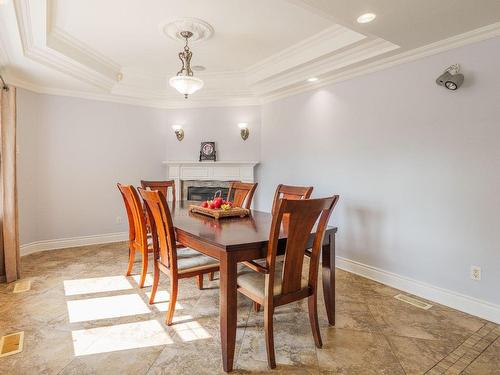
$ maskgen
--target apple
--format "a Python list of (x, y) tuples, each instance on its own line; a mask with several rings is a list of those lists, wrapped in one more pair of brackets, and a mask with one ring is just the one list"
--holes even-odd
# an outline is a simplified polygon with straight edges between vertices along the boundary
[(220, 208), (223, 203), (223, 199), (220, 197), (216, 197), (218, 198), (215, 198), (213, 202), (215, 206), (217, 209)]
[(216, 207), (216, 205), (214, 203), (210, 203), (209, 206), (210, 209), (215, 209)]
[(206, 208), (209, 206), (208, 201), (205, 201), (201, 203), (201, 207)]

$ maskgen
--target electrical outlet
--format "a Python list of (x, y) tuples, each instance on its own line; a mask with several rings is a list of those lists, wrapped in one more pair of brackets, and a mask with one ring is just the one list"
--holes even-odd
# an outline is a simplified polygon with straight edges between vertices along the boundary
[(472, 280), (479, 281), (481, 280), (481, 267), (479, 266), (471, 266), (470, 275), (470, 277)]
[(116, 224), (121, 224), (122, 222), (122, 218), (121, 216), (117, 216), (116, 219)]

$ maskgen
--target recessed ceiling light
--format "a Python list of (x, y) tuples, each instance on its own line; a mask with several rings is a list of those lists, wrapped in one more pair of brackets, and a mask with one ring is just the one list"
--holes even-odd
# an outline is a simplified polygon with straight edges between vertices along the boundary
[(372, 21), (376, 18), (376, 15), (372, 13), (367, 13), (363, 14), (357, 18), (357, 22), (361, 24), (368, 23)]
[(318, 81), (318, 78), (316, 77), (312, 77), (308, 79), (307, 78), (307, 82), (314, 82)]

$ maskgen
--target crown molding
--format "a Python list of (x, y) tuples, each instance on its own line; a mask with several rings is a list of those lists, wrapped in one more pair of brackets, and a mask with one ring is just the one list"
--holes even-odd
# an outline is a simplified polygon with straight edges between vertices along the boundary
[(83, 91), (63, 89), (38, 85), (17, 76), (7, 75), (6, 80), (11, 84), (17, 87), (41, 94), (61, 96), (108, 102), (146, 107), (165, 109), (173, 109), (215, 107), (224, 107), (253, 106), (261, 104), (260, 99), (253, 97), (235, 97), (228, 95), (224, 97), (212, 98), (191, 98), (187, 100), (178, 97), (174, 98), (165, 98), (147, 99), (139, 97), (133, 97), (108, 93), (94, 93)]
[(296, 89), (304, 88), (305, 89), (311, 87), (311, 83), (307, 82), (307, 78), (311, 77), (311, 72), (314, 72), (314, 76), (323, 79), (343, 68), (366, 60), (394, 50), (400, 47), (377, 37), (376, 39), (368, 40), (344, 51), (324, 58), (269, 79), (254, 86), (254, 89), (262, 96), (274, 91), (276, 92), (284, 90), (288, 87), (295, 85)]
[(21, 39), (22, 47), (24, 56), (32, 60), (66, 74), (97, 87), (108, 90), (116, 83), (116, 80), (106, 75), (101, 74), (74, 60), (61, 53), (47, 47), (47, 0), (13, 0), (16, 16), (19, 34)]
[(47, 46), (75, 60), (80, 62), (112, 80), (116, 83), (118, 75), (121, 71), (121, 66), (107, 57), (97, 52), (88, 46), (56, 26), (51, 25), (47, 34)]
[(267, 95), (260, 95), (261, 101), (264, 104), (304, 92), (315, 90), (319, 88), (367, 74), (379, 71), (401, 64), (409, 62), (474, 43), (483, 41), (491, 38), (500, 36), (500, 22), (492, 24), (439, 41), (414, 49), (394, 55), (334, 74), (312, 85), (303, 85), (296, 87), (290, 87), (287, 89)]
[(366, 38), (366, 36), (346, 28), (339, 25), (334, 25), (281, 51), (261, 61), (247, 69), (245, 73), (248, 82), (254, 84), (265, 80), (281, 73), (285, 71), (290, 70), (333, 53), (341, 49), (354, 44)]

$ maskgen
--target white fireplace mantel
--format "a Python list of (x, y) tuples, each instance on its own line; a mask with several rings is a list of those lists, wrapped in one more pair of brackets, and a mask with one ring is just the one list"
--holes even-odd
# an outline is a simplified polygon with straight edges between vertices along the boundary
[(202, 162), (196, 161), (164, 161), (163, 164), (167, 166), (167, 179), (175, 180), (176, 186), (176, 190), (180, 192), (181, 186), (181, 181), (186, 180), (212, 180), (227, 181), (236, 180), (246, 182), (255, 182), (254, 171), (255, 166), (260, 163), (257, 161), (218, 161), (214, 162), (206, 161)]

